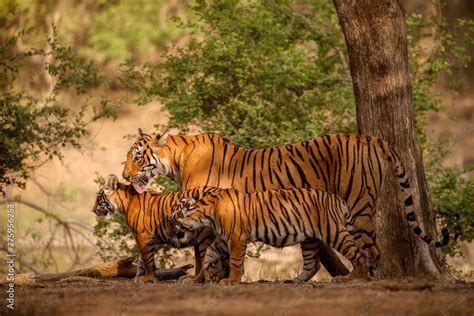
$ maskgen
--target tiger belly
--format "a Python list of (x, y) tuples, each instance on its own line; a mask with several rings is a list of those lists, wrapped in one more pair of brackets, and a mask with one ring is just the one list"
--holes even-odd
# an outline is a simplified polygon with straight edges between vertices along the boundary
[(276, 233), (269, 230), (267, 234), (261, 234), (261, 235), (251, 239), (250, 241), (254, 242), (258, 241), (267, 244), (272, 245), (270, 246), (281, 248), (294, 245), (310, 239), (314, 238), (314, 236), (310, 236), (301, 232), (293, 233), (284, 233), (279, 235)]

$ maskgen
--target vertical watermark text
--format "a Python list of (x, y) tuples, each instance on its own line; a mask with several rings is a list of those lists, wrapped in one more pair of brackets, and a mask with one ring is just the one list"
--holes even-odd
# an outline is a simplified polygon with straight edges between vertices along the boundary
[(15, 250), (15, 205), (12, 203), (8, 203), (7, 210), (7, 246), (6, 244), (7, 252), (7, 258), (6, 262), (7, 266), (7, 275), (6, 302), (7, 300), (6, 306), (8, 309), (15, 310), (15, 259), (16, 255)]

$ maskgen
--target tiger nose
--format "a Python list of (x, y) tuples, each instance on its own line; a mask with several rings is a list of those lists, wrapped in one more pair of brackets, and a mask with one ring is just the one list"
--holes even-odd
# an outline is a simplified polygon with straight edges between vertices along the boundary
[(124, 169), (122, 173), (123, 180), (124, 178), (127, 182), (128, 181), (130, 180), (130, 176), (126, 170)]
[(185, 233), (181, 231), (177, 233), (176, 236), (178, 240), (183, 239), (185, 237)]

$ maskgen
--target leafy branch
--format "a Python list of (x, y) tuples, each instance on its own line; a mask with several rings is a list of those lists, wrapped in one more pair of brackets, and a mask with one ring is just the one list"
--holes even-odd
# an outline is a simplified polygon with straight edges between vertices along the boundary
[[(51, 37), (47, 39), (48, 49), (24, 48), (20, 52), (17, 43), (21, 37), (33, 32), (33, 30), (22, 31), (0, 44), (0, 81), (3, 87), (0, 97), (0, 162), (0, 192), (5, 194), (5, 187), (11, 184), (24, 188), (26, 180), (35, 169), (54, 157), (62, 158), (61, 149), (67, 146), (81, 148), (80, 140), (88, 133), (86, 127), (91, 123), (99, 119), (109, 117), (115, 118), (118, 105), (106, 98), (102, 98), (94, 107), (87, 98), (82, 105), (74, 106), (64, 104), (63, 95), (72, 91), (78, 96), (93, 92), (108, 85), (109, 81), (100, 75), (100, 68), (91, 62), (86, 62), (75, 56), (71, 48), (62, 46), (58, 41), (56, 29), (53, 25), (53, 32)], [(43, 66), (38, 72), (47, 84), (46, 91), (35, 91), (26, 85), (20, 73), (30, 59), (43, 60)]]

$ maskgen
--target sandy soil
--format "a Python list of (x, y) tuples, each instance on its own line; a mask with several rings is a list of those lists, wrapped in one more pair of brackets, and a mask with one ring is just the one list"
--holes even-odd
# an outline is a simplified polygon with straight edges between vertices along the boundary
[[(180, 315), (247, 315), (251, 314), (262, 315), (400, 315), (474, 315), (474, 283), (442, 285), (427, 281), (400, 282), (378, 281), (367, 284), (357, 283), (344, 284), (322, 283), (310, 283), (302, 285), (295, 285), (272, 282), (264, 282), (244, 284), (238, 286), (206, 285), (187, 285), (175, 283), (166, 283), (138, 285), (131, 280), (115, 280), (76, 279), (62, 282), (16, 287), (16, 309), (14, 315), (163, 315), (167, 314)], [(2, 298), (5, 292), (5, 286), (1, 286)]]

